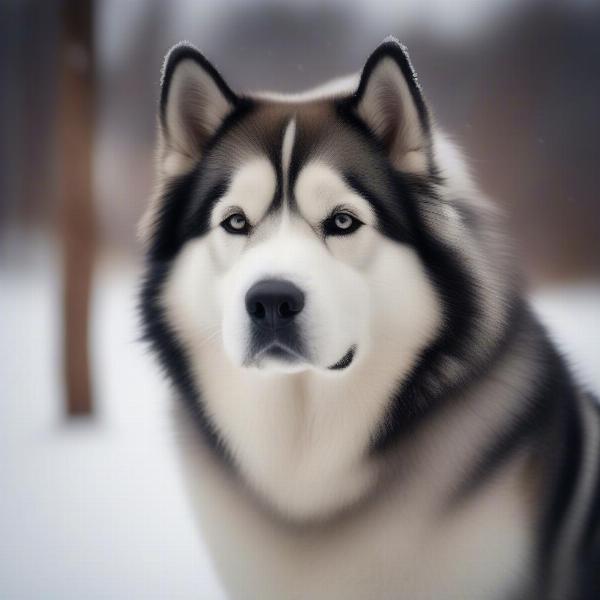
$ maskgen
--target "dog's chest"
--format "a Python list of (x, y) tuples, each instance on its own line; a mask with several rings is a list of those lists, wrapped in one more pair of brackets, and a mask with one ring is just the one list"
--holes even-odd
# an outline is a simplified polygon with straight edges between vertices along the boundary
[(225, 361), (219, 361), (216, 352), (202, 360), (200, 379), (203, 383), (203, 402), (206, 410), (245, 479), (260, 496), (283, 513), (298, 518), (325, 517), (362, 497), (376, 480), (377, 471), (363, 460), (376, 423), (380, 421), (387, 406), (388, 389), (392, 384), (391, 378), (385, 378), (380, 390), (358, 375), (350, 377), (342, 384), (334, 378), (289, 377), (263, 377), (229, 370)]
[(502, 600), (523, 584), (531, 553), (527, 511), (514, 485), (514, 474), (510, 469), (480, 497), (451, 515), (441, 515), (434, 510), (429, 499), (395, 488), (348, 516), (323, 525), (290, 527), (277, 521), (248, 494), (232, 472), (223, 468), (218, 460), (190, 438), (191, 445), (182, 444), (182, 455), (192, 497), (203, 535), (210, 549), (219, 575), (231, 599), (375, 599), (419, 600), (423, 599)]

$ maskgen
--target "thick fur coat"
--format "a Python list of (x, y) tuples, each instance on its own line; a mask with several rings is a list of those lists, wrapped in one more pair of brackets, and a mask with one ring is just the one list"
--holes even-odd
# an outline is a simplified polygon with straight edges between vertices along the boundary
[(435, 126), (404, 47), (390, 38), (371, 54), (359, 76), (298, 96), (234, 93), (211, 64), (190, 45), (177, 45), (166, 58), (162, 82), (156, 192), (141, 228), (148, 253), (140, 306), (145, 334), (183, 401), (177, 413), (182, 462), (200, 524), (225, 587), (232, 598), (514, 600), (591, 600), (600, 597), (598, 524), (600, 422), (595, 402), (578, 387), (525, 299), (502, 228), (501, 217), (474, 184), (457, 150)]

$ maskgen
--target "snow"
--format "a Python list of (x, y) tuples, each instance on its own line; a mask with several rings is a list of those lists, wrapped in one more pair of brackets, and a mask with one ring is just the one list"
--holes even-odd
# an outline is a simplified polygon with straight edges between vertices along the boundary
[(224, 598), (188, 507), (179, 475), (168, 419), (169, 393), (141, 344), (136, 342), (135, 291), (135, 269), (101, 265), (97, 277), (93, 307), (93, 357), (98, 414), (93, 420), (79, 419), (67, 422), (62, 416), (57, 354), (59, 302), (56, 265), (52, 253), (36, 252), (35, 260), (11, 268), (0, 264), (2, 336), (0, 340), (0, 593), (1, 599), (138, 598), (159, 599)]
[[(93, 420), (67, 420), (62, 416), (59, 359), (59, 303), (57, 255), (51, 244), (39, 236), (27, 244), (28, 251), (14, 260), (0, 262), (0, 316), (2, 323), (0, 354), (0, 597), (4, 599), (135, 598), (161, 599), (224, 598), (185, 498), (168, 419), (169, 391), (137, 338), (135, 307), (136, 265), (117, 259), (101, 260), (96, 278), (93, 307), (93, 351), (94, 389), (99, 412)], [(600, 282), (542, 290), (536, 297), (536, 305), (580, 374), (595, 390), (600, 390)]]
[(579, 381), (597, 394), (600, 394), (600, 282), (584, 281), (568, 286), (559, 286), (538, 290), (534, 297), (533, 303), (543, 321), (549, 329), (560, 350), (567, 359)]

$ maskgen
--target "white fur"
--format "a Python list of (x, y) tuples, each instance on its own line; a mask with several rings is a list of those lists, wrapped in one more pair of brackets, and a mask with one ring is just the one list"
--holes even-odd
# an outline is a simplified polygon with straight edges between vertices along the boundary
[(291, 119), (286, 126), (283, 138), (281, 155), (284, 190), (287, 190), (288, 176), (295, 139), (296, 125), (295, 119)]
[(350, 75), (339, 77), (319, 85), (311, 89), (296, 93), (284, 93), (268, 91), (261, 91), (251, 94), (255, 97), (273, 101), (294, 103), (299, 102), (308, 102), (350, 94), (357, 88), (360, 78), (360, 74), (350, 74)]
[[(269, 160), (265, 157), (256, 157), (245, 162), (238, 167), (232, 178), (227, 191), (218, 201), (211, 215), (211, 227), (215, 230), (231, 210), (242, 209), (253, 225), (261, 221), (269, 207), (276, 189), (276, 174)], [(218, 240), (231, 241), (231, 236), (223, 235)]]
[[(187, 418), (180, 424), (182, 435), (181, 449), (186, 478), (195, 507), (218, 570), (232, 598), (261, 599), (295, 598), (316, 600), (355, 599), (385, 600), (392, 598), (410, 599), (503, 600), (514, 584), (527, 578), (532, 553), (529, 510), (521, 490), (527, 465), (524, 455), (503, 468), (480, 496), (449, 515), (439, 511), (453, 485), (477, 457), (473, 450), (486, 444), (489, 427), (503, 427), (517, 412), (518, 399), (509, 393), (506, 383), (520, 377), (521, 371), (535, 371), (535, 357), (525, 355), (508, 359), (498, 372), (498, 379), (482, 385), (458, 410), (445, 411), (402, 453), (411, 459), (411, 472), (398, 471), (396, 483), (380, 491), (373, 503), (364, 505), (356, 515), (330, 523), (302, 526), (286, 525), (262, 510), (247, 494), (242, 483), (228, 473), (200, 443), (196, 431), (190, 429)], [(278, 486), (293, 493), (297, 470), (279, 474)], [(287, 445), (296, 431), (260, 430), (270, 437), (281, 434), (280, 444)], [(328, 458), (333, 448), (319, 446), (322, 467), (330, 477)], [(335, 479), (318, 483), (337, 489)], [(302, 411), (292, 416), (302, 422)], [(260, 426), (254, 419), (247, 427)], [(352, 401), (345, 408), (356, 410)], [(253, 404), (258, 398), (243, 398)], [(476, 411), (471, 401), (478, 401)]]
[[(363, 457), (371, 434), (384, 413), (392, 389), (412, 365), (418, 352), (433, 338), (439, 326), (439, 302), (414, 251), (382, 237), (369, 223), (374, 222), (366, 201), (351, 191), (333, 170), (322, 164), (311, 164), (300, 173), (295, 192), (301, 214), (284, 221), (256, 223), (258, 240), (250, 243), (240, 236), (230, 236), (217, 227), (201, 239), (190, 242), (178, 256), (164, 298), (170, 320), (187, 346), (206, 407), (247, 479), (266, 500), (286, 514), (316, 518), (340, 509), (364, 494), (374, 480), (375, 473)], [(251, 284), (268, 277), (285, 277), (306, 291), (306, 306), (299, 318), (311, 350), (311, 362), (293, 369), (296, 374), (243, 369), (250, 322), (244, 308), (244, 297)], [(350, 205), (366, 224), (352, 235), (325, 242), (313, 229), (334, 205)], [(266, 177), (259, 160), (240, 169), (226, 197), (218, 204), (248, 206), (248, 200), (238, 195), (240, 179)], [(354, 362), (343, 374), (327, 371), (327, 367), (339, 361), (353, 344), (358, 348)], [(264, 210), (264, 198), (252, 200)], [(320, 215), (308, 209), (319, 205)]]
[(289, 172), (295, 140), (296, 132), (296, 121), (293, 117), (288, 123), (285, 129), (282, 144), (281, 156), (282, 184), (283, 195), (282, 202), (282, 221), (286, 226), (289, 222), (289, 200), (288, 196), (289, 182)]

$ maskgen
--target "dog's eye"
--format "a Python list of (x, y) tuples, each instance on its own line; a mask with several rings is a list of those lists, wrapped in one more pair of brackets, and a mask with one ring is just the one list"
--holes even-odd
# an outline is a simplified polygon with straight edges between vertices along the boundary
[(249, 225), (248, 221), (243, 213), (235, 213), (223, 221), (221, 225), (228, 233), (237, 234), (247, 234), (249, 230)]
[(355, 232), (362, 224), (362, 222), (347, 212), (338, 212), (326, 219), (324, 223), (324, 231), (326, 235), (345, 235)]

